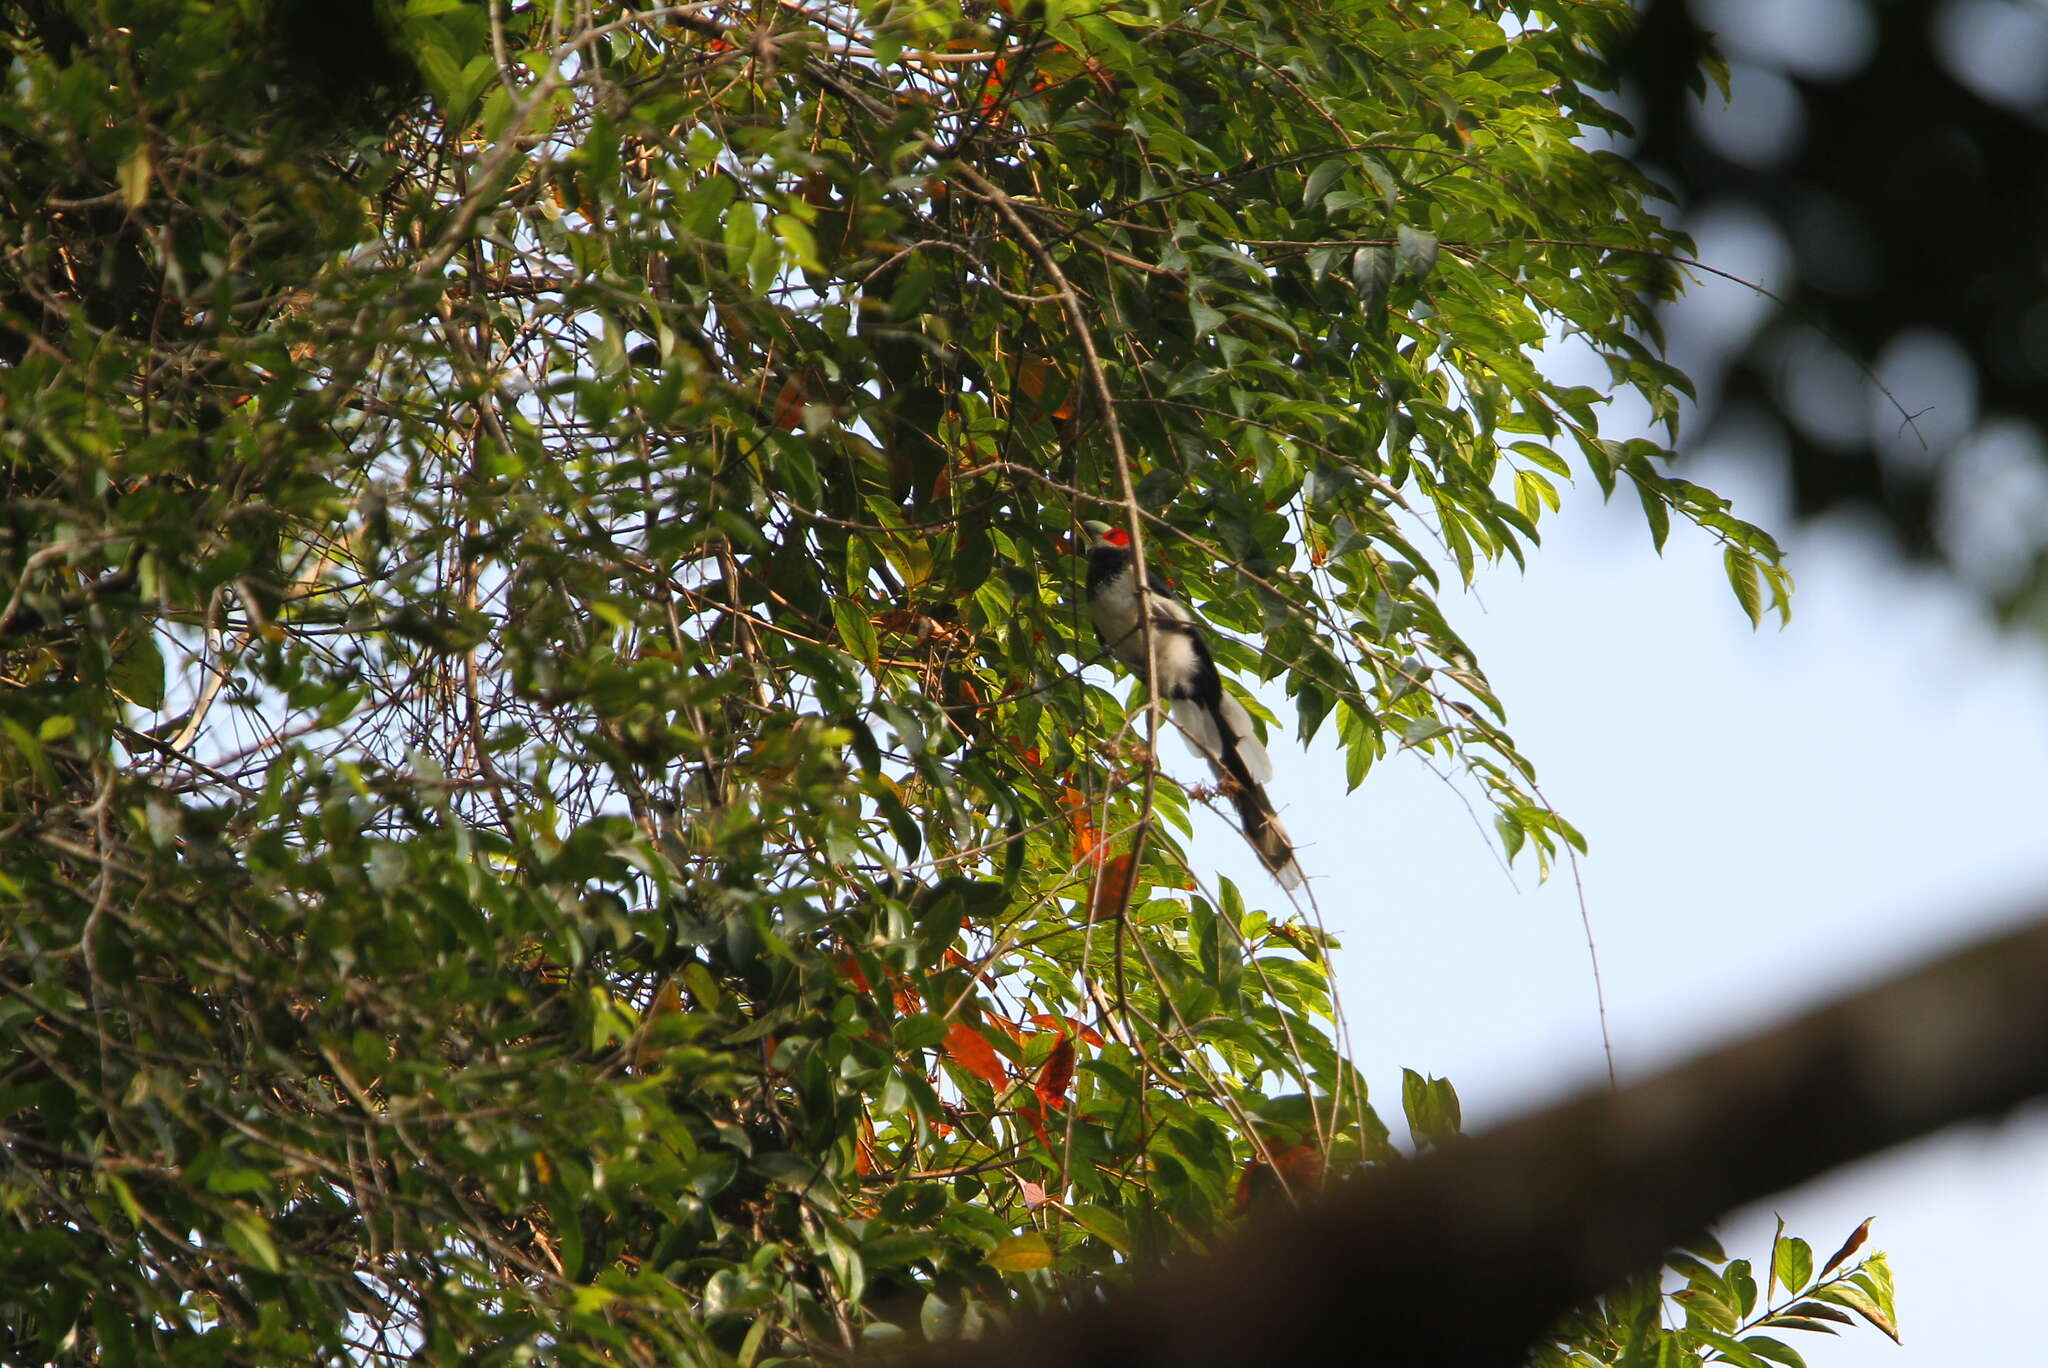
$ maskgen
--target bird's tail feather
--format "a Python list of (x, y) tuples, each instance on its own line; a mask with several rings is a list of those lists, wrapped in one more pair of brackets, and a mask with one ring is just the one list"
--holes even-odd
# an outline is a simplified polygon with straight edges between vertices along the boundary
[(1297, 860), (1289, 837), (1263, 789), (1255, 785), (1248, 788), (1240, 784), (1234, 787), (1231, 796), (1245, 835), (1262, 862), (1283, 888), (1292, 890), (1303, 882), (1303, 872)]
[(1175, 700), (1171, 713), (1192, 748), (1208, 760), (1224, 783), (1248, 842), (1282, 887), (1290, 890), (1301, 885), (1304, 876), (1289, 837), (1262, 785), (1272, 777), (1271, 761), (1252, 729), (1251, 720), (1241, 704), (1225, 692), (1219, 708), (1212, 710), (1191, 699)]

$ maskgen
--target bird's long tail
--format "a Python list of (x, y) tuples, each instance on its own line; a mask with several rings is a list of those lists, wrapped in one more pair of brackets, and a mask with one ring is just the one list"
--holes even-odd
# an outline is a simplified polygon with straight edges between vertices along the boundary
[(1173, 715), (1194, 750), (1208, 760), (1220, 779), (1238, 815), (1241, 828), (1260, 859), (1284, 889), (1299, 887), (1304, 877), (1289, 838), (1262, 784), (1273, 775), (1271, 763), (1243, 707), (1226, 692), (1214, 709), (1194, 699), (1175, 699)]
[(1263, 863), (1283, 887), (1290, 890), (1302, 884), (1303, 874), (1288, 836), (1262, 786), (1255, 784), (1245, 784), (1242, 780), (1232, 782), (1230, 796), (1248, 840)]

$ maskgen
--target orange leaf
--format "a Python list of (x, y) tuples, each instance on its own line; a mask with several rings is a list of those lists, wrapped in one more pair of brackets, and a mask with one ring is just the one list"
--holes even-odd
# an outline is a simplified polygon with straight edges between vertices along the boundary
[[(1026, 357), (1019, 362), (1016, 377), (1016, 387), (1030, 402), (1041, 403), (1045, 399), (1050, 381), (1060, 375), (1051, 362), (1039, 357)], [(1064, 421), (1072, 415), (1072, 387), (1067, 387), (1050, 414), (1055, 420)]]
[(856, 1173), (865, 1176), (877, 1172), (879, 1167), (875, 1147), (875, 1132), (872, 1120), (864, 1115), (860, 1121), (856, 1138)]
[(1101, 1048), (1103, 1041), (1099, 1033), (1092, 1028), (1081, 1023), (1073, 1017), (1040, 1013), (1029, 1018), (1031, 1022), (1045, 1030), (1060, 1032), (1073, 1035), (1096, 1048)]
[(803, 375), (794, 373), (786, 379), (775, 399), (771, 414), (771, 424), (784, 430), (793, 430), (801, 425), (804, 409), (809, 399), (807, 388)]
[(1044, 1117), (1044, 1109), (1036, 1095), (1027, 1094), (1015, 1109), (1017, 1114), (1023, 1117), (1029, 1125), (1042, 1145), (1050, 1152), (1053, 1144), (1043, 1123)]
[(979, 1031), (964, 1022), (950, 1022), (944, 1049), (947, 1055), (969, 1071), (989, 1082), (993, 1088), (1001, 1089), (1008, 1083), (1008, 1075), (993, 1046)]
[(1065, 1110), (1068, 1100), (1067, 1095), (1073, 1081), (1076, 1053), (1072, 1042), (1063, 1035), (1040, 1067), (1034, 1081), (1033, 1090), (1038, 1100), (1054, 1110)]
[(849, 954), (841, 957), (838, 965), (841, 977), (858, 991), (862, 993), (871, 992), (871, 986), (860, 966), (853, 956)]
[(1090, 815), (1086, 796), (1071, 786), (1062, 790), (1062, 804), (1067, 807), (1074, 834), (1076, 859), (1093, 859), (1099, 865), (1101, 857), (1096, 853), (1100, 844), (1099, 837)]
[(1134, 879), (1133, 856), (1127, 852), (1109, 859), (1098, 867), (1090, 890), (1088, 922), (1092, 923), (1121, 915), (1131, 894)]
[[(944, 962), (951, 967), (967, 967), (972, 963), (956, 949), (948, 947), (944, 953)], [(977, 975), (978, 980), (986, 985), (993, 986), (993, 978), (984, 970)]]
[(1051, 367), (1049, 363), (1039, 357), (1027, 357), (1019, 362), (1016, 381), (1018, 389), (1028, 398), (1035, 401), (1043, 397)]
[(1822, 1268), (1821, 1275), (1823, 1277), (1832, 1272), (1850, 1258), (1866, 1241), (1874, 1218), (1867, 1218), (1848, 1238)]

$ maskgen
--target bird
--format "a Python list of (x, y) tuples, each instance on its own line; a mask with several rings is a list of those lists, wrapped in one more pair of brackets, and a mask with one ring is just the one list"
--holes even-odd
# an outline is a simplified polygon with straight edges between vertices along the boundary
[[(1084, 523), (1087, 566), (1086, 601), (1090, 617), (1109, 654), (1142, 679), (1151, 679), (1158, 696), (1168, 700), (1169, 715), (1193, 750), (1209, 764), (1238, 815), (1243, 832), (1264, 865), (1285, 890), (1299, 887), (1304, 877), (1291, 842), (1264, 787), (1274, 775), (1270, 758), (1258, 739), (1247, 711), (1224, 687), (1204, 634), (1193, 613), (1150, 576), (1140, 592), (1128, 531), (1093, 521)], [(1150, 618), (1151, 656), (1158, 668), (1148, 668), (1144, 618)]]

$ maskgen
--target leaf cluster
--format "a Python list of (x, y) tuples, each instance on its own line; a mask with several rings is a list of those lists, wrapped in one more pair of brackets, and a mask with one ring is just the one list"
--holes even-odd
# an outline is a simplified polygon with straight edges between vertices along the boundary
[[(1660, 541), (1673, 513), (1720, 538), (1751, 616), (1788, 586), (1770, 538), (1661, 468), (1661, 447), (1599, 435), (1600, 391), (1557, 383), (1531, 353), (1570, 334), (1670, 422), (1686, 382), (1656, 355), (1654, 305), (1677, 285), (1639, 173), (1580, 144), (1628, 6), (1153, 5), (565, 6), (425, 0), (376, 7), (363, 93), (316, 116), (290, 80), (251, 81), (229, 53), (271, 70), (290, 5), (49, 4), (2, 32), (12, 98), (0, 112), (0, 482), (0, 1058), (0, 1324), (9, 1357), (116, 1362), (787, 1362), (895, 1336), (949, 1336), (1098, 1287), (1398, 1153), (1341, 1048), (1326, 935), (1312, 907), (1266, 911), (1192, 857), (1190, 807), (1216, 795), (1160, 772), (1156, 712), (1111, 690), (1074, 600), (1073, 524), (1112, 517), (1209, 617), (1228, 671), (1279, 686), (1305, 739), (1334, 718), (1356, 784), (1390, 751), (1413, 748), (1472, 777), (1512, 851), (1576, 849), (1436, 595), (1487, 558), (1524, 557), (1566, 479), (1635, 490)], [(1456, 1143), (1456, 1095), (1417, 1078), (1404, 1099), (1419, 1144)]]

